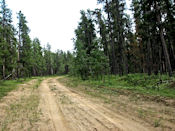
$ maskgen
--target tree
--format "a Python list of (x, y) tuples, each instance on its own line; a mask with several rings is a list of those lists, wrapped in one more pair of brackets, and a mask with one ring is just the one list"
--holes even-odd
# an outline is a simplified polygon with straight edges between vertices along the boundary
[(7, 1), (3, 0), (1, 2), (1, 8), (0, 15), (1, 13), (0, 26), (0, 53), (1, 51), (0, 55), (1, 57), (0, 64), (2, 68), (2, 73), (4, 79), (5, 79), (7, 75), (12, 74), (13, 70), (14, 71), (16, 64), (16, 45), (15, 30), (12, 24), (12, 15), (11, 10), (7, 8), (6, 2)]
[[(170, 76), (171, 76), (172, 72), (171, 65), (171, 56), (172, 56), (173, 59), (174, 54), (173, 47), (171, 41), (174, 41), (173, 40), (169, 32), (173, 32), (166, 29), (172, 25), (173, 17), (173, 8), (167, 9), (167, 7), (171, 7), (171, 2), (167, 0), (160, 1), (154, 0), (155, 1), (143, 0), (133, 0), (132, 3), (134, 14), (135, 21), (136, 25), (136, 35), (138, 40), (139, 38), (139, 45), (143, 45), (140, 47), (142, 47), (141, 51), (145, 54), (142, 60), (140, 61), (143, 61), (143, 68), (145, 62), (146, 68), (149, 75), (154, 71), (155, 74), (157, 74), (159, 70), (161, 73), (164, 72), (168, 71)], [(170, 26), (165, 26), (166, 24), (171, 22)], [(170, 53), (173, 55), (169, 55)], [(168, 49), (169, 46), (169, 51)]]
[(45, 64), (46, 68), (46, 70), (45, 74), (48, 75), (53, 75), (53, 64), (52, 66), (53, 61), (52, 63), (53, 60), (51, 56), (52, 52), (51, 51), (51, 46), (48, 42), (46, 49), (44, 49), (44, 57), (46, 64), (45, 62), (46, 66)]
[(109, 47), (108, 43), (107, 32), (107, 28), (105, 23), (106, 21), (104, 17), (103, 18), (101, 9), (97, 9), (94, 11), (94, 15), (96, 15), (96, 24), (98, 25), (99, 31), (98, 31), (100, 35), (100, 42), (103, 47), (104, 53), (106, 56), (110, 58), (109, 55), (109, 49), (108, 45)]
[(32, 56), (31, 55), (32, 59), (31, 61), (33, 70), (32, 73), (33, 76), (41, 76), (43, 74), (44, 68), (43, 69), (44, 65), (44, 63), (43, 65), (44, 61), (43, 54), (41, 44), (40, 46), (40, 42), (38, 38), (35, 38), (32, 42), (32, 54), (31, 52)]
[(161, 41), (162, 43), (164, 53), (166, 64), (167, 69), (169, 73), (169, 76), (172, 76), (172, 69), (170, 61), (170, 59), (166, 43), (163, 30), (163, 27), (161, 23), (162, 23), (161, 18), (162, 20), (161, 16), (161, 12), (159, 3), (156, 1), (154, 1), (155, 8), (157, 21), (159, 29)]
[(82, 79), (88, 79), (89, 76), (93, 76), (97, 78), (103, 74), (106, 73), (107, 66), (105, 64), (107, 63), (107, 59), (104, 54), (104, 53), (101, 49), (100, 45), (97, 39), (95, 31), (95, 26), (92, 17), (92, 13), (89, 9), (87, 12), (83, 11), (81, 11), (81, 20), (78, 27), (75, 31), (76, 36), (75, 43), (75, 51), (76, 49), (75, 56), (75, 69), (77, 74), (81, 76)]
[(18, 47), (18, 70), (19, 70), (23, 71), (21, 72), (23, 76), (30, 76), (32, 71), (31, 52), (32, 52), (31, 47), (31, 40), (29, 36), (29, 32), (30, 32), (29, 28), (28, 28), (26, 19), (24, 15), (21, 11), (19, 11), (18, 16), (18, 36), (19, 40)]

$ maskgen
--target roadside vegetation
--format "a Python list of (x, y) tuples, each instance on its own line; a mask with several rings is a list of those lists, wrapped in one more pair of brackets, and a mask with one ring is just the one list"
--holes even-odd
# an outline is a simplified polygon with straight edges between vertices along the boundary
[(31, 78), (21, 79), (23, 78), (16, 80), (12, 80), (0, 81), (0, 99), (8, 94), (8, 92), (12, 91), (13, 90), (17, 89), (19, 84), (22, 84), (35, 78)]
[(84, 81), (80, 77), (68, 76), (64, 76), (56, 79), (64, 85), (70, 88), (71, 91), (78, 94), (85, 93), (90, 98), (94, 100), (93, 98), (97, 98), (96, 100), (100, 101), (99, 104), (102, 104), (109, 109), (124, 116), (129, 116), (135, 119), (140, 119), (149, 124), (153, 127), (158, 130), (174, 130), (175, 118), (174, 113), (175, 100), (174, 77), (170, 77), (166, 75), (156, 76), (155, 75), (149, 76), (146, 74), (128, 74), (130, 75), (120, 77), (118, 76), (105, 76), (103, 80), (99, 80), (91, 79)]
[(37, 81), (33, 86), (32, 84), (31, 88), (38, 88), (38, 87), (43, 79), (45, 77), (32, 77), (28, 78), (23, 78), (15, 80), (12, 80), (0, 81), (0, 99), (1, 99), (5, 96), (10, 92), (14, 90), (19, 88), (20, 84), (23, 84), (35, 79)]
[[(36, 123), (39, 121), (40, 111), (38, 111), (39, 101), (40, 99), (38, 93), (38, 88), (43, 79), (42, 77), (31, 77), (33, 78), (23, 80), (21, 79), (17, 81), (17, 80), (4, 81), (7, 83), (3, 84), (6, 86), (1, 89), (7, 89), (9, 90), (5, 92), (7, 93), (3, 95), (1, 91), (0, 93), (2, 97), (1, 98), (9, 93), (8, 97), (4, 97), (4, 99), (1, 99), (2, 104), (0, 106), (1, 113), (0, 122), (0, 128), (2, 131), (11, 130), (37, 130), (36, 127)], [(11, 93), (9, 92), (12, 91)]]
[(95, 93), (101, 93), (119, 95), (117, 94), (131, 95), (134, 97), (146, 98), (147, 99), (157, 101), (161, 101), (161, 99), (174, 99), (175, 97), (175, 89), (174, 85), (175, 83), (175, 79), (174, 77), (170, 77), (166, 75), (153, 75), (149, 76), (146, 74), (127, 74), (129, 75), (121, 76), (123, 77), (111, 75), (113, 76), (106, 76), (102, 79), (100, 80), (96, 80), (92, 78), (88, 79), (90, 80), (83, 81), (81, 78), (77, 77), (68, 76), (60, 78), (59, 81), (60, 81), (64, 84), (65, 82), (67, 86), (72, 87), (85, 87), (84, 90), (88, 91), (88, 90), (93, 94), (92, 90), (94, 91), (94, 95), (98, 95)]

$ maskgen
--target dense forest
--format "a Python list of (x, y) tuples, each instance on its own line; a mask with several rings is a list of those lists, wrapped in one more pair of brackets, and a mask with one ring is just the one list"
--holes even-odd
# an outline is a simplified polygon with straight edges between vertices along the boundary
[(172, 0), (133, 0), (130, 8), (133, 14), (133, 18), (127, 13), (126, 4), (126, 0), (97, 0), (98, 4), (102, 5), (101, 9), (90, 10), (84, 11), (85, 10), (80, 11), (81, 15), (80, 21), (76, 30), (75, 31), (75, 37), (73, 40), (75, 49), (74, 53), (58, 50), (55, 52), (51, 52), (51, 45), (47, 44), (47, 46), (43, 48), (38, 38), (31, 40), (29, 34), (30, 30), (27, 24), (26, 16), (20, 11), (18, 13), (18, 23), (16, 28), (13, 24), (12, 12), (8, 7), (5, 0), (1, 0), (0, 17), (0, 79), (8, 79), (24, 77), (63, 74), (71, 73), (71, 74), (80, 76), (84, 80), (90, 77), (101, 78), (105, 75), (109, 74), (122, 76), (131, 73), (147, 73), (148, 75), (155, 74), (164, 74), (168, 73), (171, 77), (175, 68), (175, 2)]
[(175, 68), (175, 2), (171, 0), (133, 0), (130, 8), (133, 14), (133, 18), (127, 13), (126, 4), (126, 0), (98, 0), (98, 4), (103, 5), (102, 9), (89, 10), (85, 11), (81, 10), (81, 17), (78, 28), (75, 31), (76, 37), (74, 41), (75, 45), (75, 68), (77, 73), (84, 79), (86, 79), (90, 76), (97, 77), (102, 76), (105, 74), (122, 75), (126, 75), (130, 73), (146, 73), (149, 75), (153, 74), (157, 75), (158, 73), (163, 74), (168, 73), (171, 77)]
[(12, 17), (12, 11), (8, 8), (5, 0), (1, 0), (0, 19), (0, 79), (8, 79), (25, 77), (49, 75), (60, 74), (68, 73), (68, 65), (70, 60), (68, 59), (72, 59), (72, 55), (70, 52), (66, 52), (66, 53), (58, 49), (55, 53), (51, 51), (51, 45), (47, 43), (47, 46), (43, 48), (41, 46), (40, 39), (36, 38), (32, 40), (31, 39), (29, 35), (30, 30), (28, 26), (27, 27), (27, 22), (26, 18), (22, 12), (20, 10), (18, 14), (17, 13), (18, 23), (16, 28), (12, 23), (13, 22)]

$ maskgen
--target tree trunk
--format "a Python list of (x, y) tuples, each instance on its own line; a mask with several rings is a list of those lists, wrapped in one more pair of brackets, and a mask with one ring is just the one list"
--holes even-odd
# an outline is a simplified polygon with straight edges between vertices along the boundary
[[(21, 46), (21, 35), (20, 35), (20, 27), (19, 27), (19, 34), (18, 34), (19, 35), (19, 43), (18, 43), (18, 53), (17, 53), (17, 77), (19, 79), (20, 76), (20, 46)], [(19, 25), (20, 26), (20, 25)]]
[(107, 11), (108, 19), (109, 29), (109, 33), (111, 45), (111, 50), (112, 52), (111, 59), (112, 57), (111, 62), (111, 67), (112, 65), (111, 69), (111, 73), (116, 75), (117, 74), (117, 70), (116, 55), (115, 48), (113, 35), (111, 25), (111, 21), (109, 11), (109, 5), (107, 0), (106, 1)]
[(5, 62), (5, 57), (3, 60), (3, 78), (4, 80), (6, 76), (5, 72), (6, 74), (5, 69), (6, 71)]
[(125, 46), (124, 48), (125, 43), (124, 36), (123, 32), (124, 32), (122, 27), (123, 25), (122, 21), (121, 23), (122, 19), (122, 15), (120, 14), (120, 10), (119, 1), (117, 0), (112, 2), (116, 3), (115, 4), (116, 13), (114, 17), (115, 17), (114, 20), (115, 18), (114, 22), (115, 20), (115, 25), (118, 31), (118, 35), (119, 41), (118, 40), (119, 51), (120, 55), (119, 53), (120, 58), (119, 62), (120, 66), (120, 75), (127, 74), (127, 69), (128, 71), (126, 62), (127, 61), (126, 58), (127, 60), (125, 53)]
[(159, 25), (159, 28), (160, 36), (163, 48), (165, 58), (167, 70), (169, 74), (169, 76), (172, 76), (172, 70), (170, 60), (168, 51), (164, 36), (163, 32), (163, 28), (161, 24), (161, 16), (160, 15), (161, 13), (157, 2), (155, 2), (156, 7), (156, 11), (157, 13), (156, 12), (157, 21)]
[(150, 38), (148, 38), (148, 42), (147, 47), (148, 53), (147, 58), (148, 56), (147, 60), (148, 74), (149, 75), (153, 74), (152, 73), (152, 63), (153, 65), (152, 60), (152, 54), (151, 45)]

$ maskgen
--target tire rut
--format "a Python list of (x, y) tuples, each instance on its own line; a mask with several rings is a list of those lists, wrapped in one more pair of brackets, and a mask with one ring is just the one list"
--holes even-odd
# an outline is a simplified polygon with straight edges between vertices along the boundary
[(49, 86), (53, 89), (55, 89), (51, 91), (54, 92), (57, 105), (59, 105), (62, 115), (67, 123), (67, 124), (71, 130), (86, 131), (102, 131), (100, 130), (107, 131), (119, 131), (117, 130), (141, 131), (139, 130), (145, 131), (149, 130), (148, 128), (132, 120), (118, 114), (116, 114), (102, 106), (98, 104), (92, 102), (87, 98), (75, 93), (71, 91), (67, 88), (59, 83), (56, 79), (57, 78), (50, 79)]
[(44, 80), (41, 84), (39, 89), (40, 91), (40, 95), (42, 99), (41, 100), (40, 105), (40, 109), (43, 115), (43, 117), (47, 120), (45, 121), (49, 123), (52, 125), (48, 125), (46, 126), (48, 127), (44, 127), (47, 125), (42, 124), (41, 123), (42, 127), (41, 128), (41, 125), (39, 130), (48, 130), (46, 129), (50, 130), (61, 131), (65, 131), (69, 129), (66, 127), (64, 118), (62, 117), (62, 113), (59, 108), (57, 104), (56, 103), (55, 97), (54, 96), (51, 91), (49, 87), (48, 82), (49, 78), (48, 80)]

